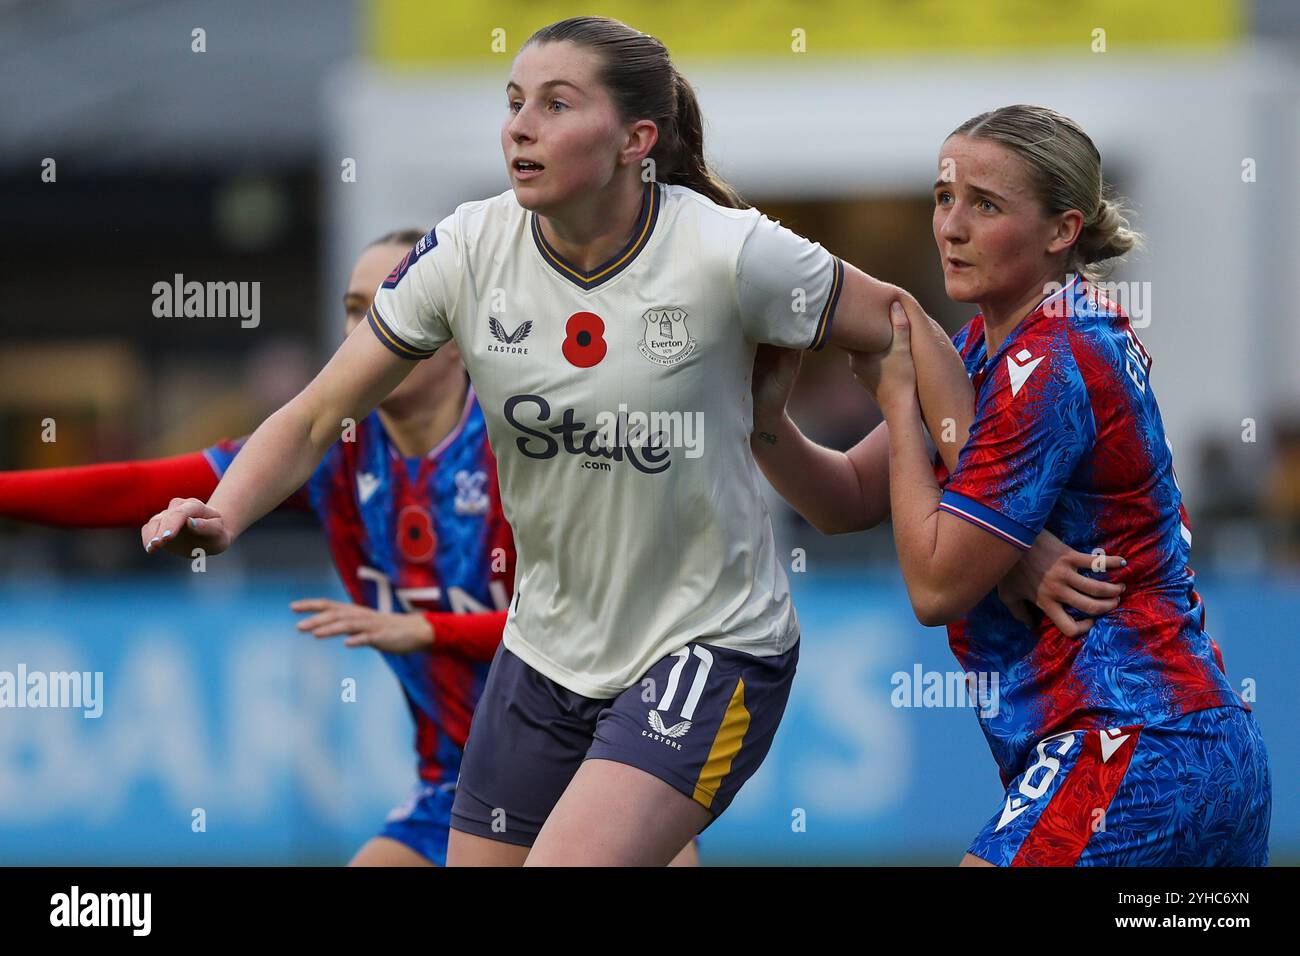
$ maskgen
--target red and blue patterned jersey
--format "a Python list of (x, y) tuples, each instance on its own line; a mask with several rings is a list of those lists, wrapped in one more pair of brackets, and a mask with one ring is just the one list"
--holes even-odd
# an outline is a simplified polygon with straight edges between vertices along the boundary
[(940, 507), (1027, 551), (1044, 527), (1074, 549), (1126, 557), (1121, 606), (1098, 619), (1084, 638), (1067, 638), (1046, 618), (1033, 630), (1018, 622), (993, 591), (949, 630), (950, 647), (966, 671), (998, 676), (998, 706), (980, 711), (980, 722), (1006, 782), (1019, 771), (1032, 746), (1044, 736), (1068, 729), (1123, 726), (1220, 706), (1247, 707), (1226, 678), (1218, 647), (1205, 631), (1205, 611), (1188, 564), (1191, 536), (1158, 406), (1149, 379), (1151, 360), (1122, 311), (1082, 279), (1074, 279), (1022, 320), (992, 356), (987, 354), (983, 318), (977, 315), (954, 339), (977, 393), (973, 427), (950, 478), (938, 469), (944, 489)]
[[(392, 443), (375, 411), (331, 447), (306, 484), (285, 505), (309, 508), (321, 521), (336, 569), (353, 601), (383, 612), (441, 611), (465, 614), (506, 609), (514, 581), (515, 553), (511, 530), (502, 512), (495, 464), (481, 410), (471, 386), (459, 424), (436, 448), (422, 458), (405, 458)], [(381, 652), (397, 676), (415, 722), (420, 778), (432, 784), (456, 781), (470, 723), (490, 665), (456, 653), (434, 650), (401, 654)], [(222, 441), (203, 452), (218, 475), (222, 475), (246, 439)]]

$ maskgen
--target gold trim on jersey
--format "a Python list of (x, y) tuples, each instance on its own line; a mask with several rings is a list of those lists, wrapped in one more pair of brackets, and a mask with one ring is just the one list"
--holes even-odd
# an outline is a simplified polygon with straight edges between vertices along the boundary
[(614, 277), (628, 267), (642, 249), (646, 246), (655, 226), (662, 200), (657, 184), (652, 181), (647, 183), (640, 212), (633, 231), (633, 236), (619, 253), (590, 272), (585, 272), (566, 260), (548, 242), (542, 232), (540, 219), (536, 213), (530, 213), (530, 227), (537, 247), (548, 264), (562, 276), (586, 290), (592, 289)]
[(367, 314), (368, 322), (382, 344), (401, 357), (416, 360), (427, 358), (435, 354), (436, 350), (421, 350), (408, 343), (395, 333), (382, 319), (376, 306), (372, 304)]
[(844, 269), (842, 260), (838, 256), (833, 256), (833, 271), (831, 288), (828, 295), (827, 301), (819, 318), (816, 333), (808, 349), (815, 350), (821, 350), (825, 343), (831, 326), (833, 322), (834, 313), (843, 287)]

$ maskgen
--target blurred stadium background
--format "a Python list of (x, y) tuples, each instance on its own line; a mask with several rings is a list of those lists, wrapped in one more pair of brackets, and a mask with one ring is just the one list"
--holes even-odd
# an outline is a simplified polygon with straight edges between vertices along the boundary
[[(596, 4), (390, 0), (227, 0), (220, 4), (142, 0), (0, 1), (0, 469), (33, 468), (184, 453), (250, 430), (308, 380), (342, 336), (341, 292), (354, 255), (371, 239), (398, 226), (430, 226), (460, 203), (508, 189), (498, 139), (509, 60), (534, 28), (579, 12), (613, 15), (663, 39), (700, 95), (713, 165), (759, 208), (871, 273), (907, 286), (954, 332), (972, 312), (945, 299), (929, 229), (929, 188), (939, 145), (952, 127), (979, 111), (1017, 101), (1048, 104), (1079, 120), (1102, 149), (1108, 179), (1133, 203), (1150, 245), (1113, 276), (1146, 295), (1145, 342), (1195, 530), (1193, 562), (1233, 683), (1249, 689), (1274, 762), (1274, 862), (1300, 862), (1297, 723), (1300, 719), (1300, 231), (1300, 6), (1286, 0), (1029, 3), (1012, 0)], [(179, 561), (146, 559), (134, 531), (61, 532), (0, 522), (0, 668), (104, 671), (105, 713), (0, 710), (0, 863), (344, 863), (413, 782), (410, 728), (395, 681), (376, 655), (299, 636), (287, 601), (300, 596), (343, 596), (312, 521), (274, 515), (198, 576)], [(806, 639), (790, 710), (767, 764), (703, 841), (705, 862), (953, 863), (1001, 798), (996, 769), (967, 707), (895, 708), (892, 674), (955, 670), (943, 633), (911, 618), (887, 530), (825, 539), (774, 501), (783, 548), (807, 563), (790, 575)], [(809, 356), (795, 400), (795, 418), (822, 443), (847, 448), (877, 422), (840, 353)], [(154, 317), (152, 285), (179, 272), (188, 279), (261, 282), (261, 322)], [(342, 678), (358, 680), (358, 702), (339, 702)], [(191, 831), (193, 809), (206, 810), (207, 831)], [(42, 441), (44, 419), (57, 421), (57, 442)]]

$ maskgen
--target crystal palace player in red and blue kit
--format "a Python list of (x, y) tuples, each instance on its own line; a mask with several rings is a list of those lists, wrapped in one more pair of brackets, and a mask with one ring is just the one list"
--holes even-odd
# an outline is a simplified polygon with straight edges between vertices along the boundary
[[(1267, 814), (1239, 815), (1233, 800), (1217, 804), (1213, 796), (1242, 770), (1232, 744), (1262, 747), (1243, 701), (1225, 675), (1220, 651), (1205, 629), (1205, 610), (1188, 564), (1191, 535), (1148, 373), (1152, 362), (1122, 312), (1082, 280), (1075, 279), (1029, 314), (991, 357), (978, 316), (955, 339), (977, 390), (976, 426), (938, 505), (1027, 551), (1044, 526), (1075, 547), (1099, 546), (1127, 557), (1124, 600), (1117, 609), (1099, 618), (1083, 642), (1065, 639), (1053, 625), (1031, 629), (1017, 621), (996, 594), (988, 594), (964, 618), (949, 625), (950, 646), (965, 671), (1000, 675), (998, 707), (979, 719), (1009, 791), (1002, 810), (977, 839), (970, 852), (990, 862), (1028, 864), (1082, 861), (1107, 865), (1220, 862), (1239, 865), (1266, 860)], [(1179, 760), (1178, 741), (1186, 733), (1217, 741), (1214, 763)], [(1189, 844), (1170, 826), (1183, 819), (1210, 830)], [(1155, 772), (1157, 763), (1173, 759), (1192, 780)], [(1240, 842), (1247, 854), (1230, 852)]]
[[(406, 804), (394, 810), (382, 831), (355, 856), (353, 864), (380, 865), (445, 864), (453, 792), (470, 723), (490, 663), (502, 637), (515, 568), (515, 544), (501, 508), (495, 460), (488, 444), (482, 412), (455, 349), (427, 361), (336, 442), (304, 484), (279, 507), (313, 512), (324, 529), (336, 568), (354, 604), (311, 598), (293, 602), (293, 610), (315, 613), (298, 625), (318, 637), (348, 635), (346, 644), (378, 648), (395, 672), (415, 722), (419, 780)], [(0, 516), (65, 527), (136, 527), (170, 499), (210, 495), (245, 439), (221, 441), (203, 451), (166, 458), (0, 474)], [(382, 279), (423, 232), (410, 230), (388, 234), (363, 251), (353, 270), (344, 299), (348, 332), (359, 323)]]
[[(1231, 686), (1188, 565), (1191, 535), (1150, 376), (1151, 361), (1123, 311), (1073, 272), (1125, 252), (1134, 241), (1113, 205), (1100, 197), (1100, 158), (1090, 139), (1070, 119), (1040, 107), (1006, 107), (964, 123), (944, 144), (936, 190), (935, 229), (951, 297), (980, 303), (981, 313), (955, 338), (975, 390), (975, 418), (954, 469), (941, 489), (931, 470), (922, 436), (903, 308), (894, 316), (895, 344), (885, 358), (856, 364), (860, 376), (877, 394), (889, 428), (891, 509), (900, 562), (918, 618), (929, 624), (948, 623), (950, 646), (966, 671), (999, 676), (997, 707), (979, 717), (1007, 788), (1003, 804), (970, 846), (970, 856), (996, 865), (1266, 865), (1272, 790), (1267, 755), (1251, 710)], [(1045, 529), (1075, 549), (1126, 557), (1120, 606), (1100, 614), (1082, 640), (1067, 637), (1050, 621), (1026, 627), (992, 589)]]
[[(398, 679), (414, 721), (419, 781), (405, 804), (394, 810), (381, 833), (437, 865), (445, 863), (450, 807), (473, 712), (504, 627), (516, 564), (511, 529), (501, 513), (495, 466), (481, 411), (471, 387), (464, 391), (461, 418), (451, 433), (425, 456), (407, 457), (398, 450), (376, 411), (356, 424), (353, 439), (337, 441), (306, 484), (280, 507), (311, 512), (320, 520), (337, 570), (356, 608), (322, 600), (294, 601), (294, 609), (324, 612), (302, 623), (318, 637), (352, 633), (347, 644), (370, 644), (380, 651)], [(224, 440), (202, 451), (170, 458), (0, 474), (0, 515), (68, 527), (127, 527), (136, 525), (170, 497), (209, 495), (244, 441)], [(410, 638), (357, 636), (362, 621), (372, 608), (376, 623), (403, 617), (426, 623), (433, 645), (413, 644)], [(409, 862), (371, 849), (380, 864)], [(464, 371), (453, 361), (453, 369), (464, 381)]]
[[(453, 432), (423, 458), (404, 457), (394, 446), (375, 411), (356, 424), (354, 437), (336, 442), (303, 488), (285, 504), (310, 509), (321, 522), (336, 568), (353, 602), (382, 612), (441, 612), (433, 629), (445, 639), (458, 624), (447, 615), (494, 613), (478, 654), (444, 653), (436, 647), (399, 653), (380, 650), (400, 682), (415, 724), (420, 778), (417, 801), (443, 801), (449, 809), (470, 722), (503, 626), (514, 577), (514, 549), (510, 528), (501, 512), (495, 462), (472, 386), (465, 396), (463, 415)], [(203, 452), (219, 479), (242, 445), (243, 439), (218, 443)], [(411, 846), (406, 820), (394, 820), (384, 833)], [(446, 846), (433, 855), (439, 863)]]
[[(1101, 197), (1100, 154), (1076, 123), (1046, 108), (1015, 105), (971, 120), (945, 141), (935, 188), (934, 229), (950, 297), (979, 304), (982, 312), (954, 339), (975, 394), (968, 388), (931, 470), (919, 407), (946, 383), (917, 381), (911, 352), (934, 333), (909, 301), (894, 317), (894, 344), (884, 358), (853, 357), (854, 372), (880, 402), (886, 421), (846, 453), (820, 447), (801, 434), (784, 410), (797, 373), (798, 357), (773, 351), (759, 355), (753, 378), (757, 459), (776, 489), (818, 529), (831, 534), (868, 529), (892, 516), (899, 558), (912, 602), (923, 624), (949, 624), (950, 644), (967, 675), (988, 677), (999, 692), (976, 710), (1008, 791), (1001, 806), (975, 841), (962, 865), (1265, 864), (1272, 788), (1267, 756), (1251, 712), (1228, 681), (1189, 567), (1190, 530), (1149, 376), (1151, 361), (1122, 311), (1071, 273), (1126, 252), (1136, 240), (1113, 205)], [(1122, 568), (1125, 585), (1099, 579)]]

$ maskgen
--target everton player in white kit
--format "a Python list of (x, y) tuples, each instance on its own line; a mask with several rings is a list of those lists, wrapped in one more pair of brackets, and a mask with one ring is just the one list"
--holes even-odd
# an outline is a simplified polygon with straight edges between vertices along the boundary
[[(448, 864), (665, 864), (723, 810), (766, 755), (785, 706), (797, 659), (799, 631), (749, 447), (751, 378), (756, 344), (882, 352), (892, 339), (888, 305), (907, 293), (869, 277), (743, 204), (704, 164), (699, 106), (659, 42), (616, 21), (584, 16), (543, 28), (524, 45), (509, 77), (502, 145), (513, 189), (493, 198), (462, 205), (415, 246), (377, 293), (366, 328), (353, 333), (312, 383), (252, 434), (207, 504), (192, 498), (158, 515), (141, 530), (146, 550), (218, 552), (305, 478), (346, 421), (360, 418), (420, 360), (455, 339), (475, 386), (497, 459), (504, 512), (515, 532), (519, 568), (505, 632), (473, 721), (453, 808)], [(970, 382), (946, 335), (913, 336), (921, 395), (963, 395), (953, 408), (924, 409), (932, 429), (946, 417), (970, 416)]]

